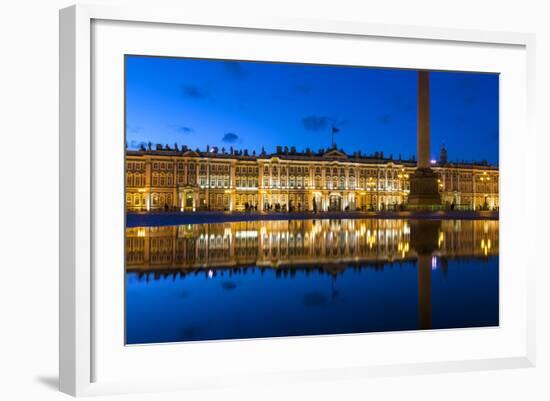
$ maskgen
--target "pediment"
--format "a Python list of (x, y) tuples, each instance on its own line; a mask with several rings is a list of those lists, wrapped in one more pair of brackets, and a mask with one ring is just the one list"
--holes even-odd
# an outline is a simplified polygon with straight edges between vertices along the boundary
[(199, 157), (200, 155), (196, 151), (192, 150), (188, 150), (182, 154), (184, 155), (182, 156), (193, 157)]
[(343, 159), (347, 159), (348, 157), (346, 154), (336, 149), (333, 149), (323, 154), (323, 157), (330, 158)]

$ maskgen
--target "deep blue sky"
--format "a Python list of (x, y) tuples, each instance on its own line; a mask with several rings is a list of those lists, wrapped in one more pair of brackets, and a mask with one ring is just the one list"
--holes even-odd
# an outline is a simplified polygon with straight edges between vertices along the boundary
[[(126, 134), (129, 148), (137, 148), (141, 142), (187, 145), (192, 148), (206, 149), (206, 145), (259, 151), (263, 145), (267, 152), (274, 152), (276, 145), (295, 146), (300, 150), (308, 147), (316, 151), (330, 146), (331, 128), (333, 124), (341, 130), (335, 136), (336, 144), (350, 154), (359, 149), (364, 153), (383, 151), (385, 156), (408, 158), (416, 153), (416, 71), (372, 68), (253, 62), (242, 62), (152, 57), (126, 56)], [(431, 158), (438, 158), (440, 148), (444, 143), (451, 161), (477, 161), (485, 159), (494, 164), (498, 164), (498, 74), (431, 72)]]

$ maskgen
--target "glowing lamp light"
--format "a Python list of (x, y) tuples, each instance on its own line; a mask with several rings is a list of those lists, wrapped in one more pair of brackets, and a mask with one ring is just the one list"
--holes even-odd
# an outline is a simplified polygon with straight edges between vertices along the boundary
[(435, 159), (431, 159), (430, 162), (432, 164), (436, 164), (436, 160)]

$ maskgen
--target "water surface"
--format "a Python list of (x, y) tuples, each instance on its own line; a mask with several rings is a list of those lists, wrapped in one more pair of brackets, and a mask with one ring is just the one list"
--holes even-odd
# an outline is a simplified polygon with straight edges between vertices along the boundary
[(498, 326), (498, 221), (462, 220), (427, 221), (415, 220), (349, 220), (265, 221), (128, 228), (126, 234), (126, 341), (130, 344), (328, 334), (493, 326)]

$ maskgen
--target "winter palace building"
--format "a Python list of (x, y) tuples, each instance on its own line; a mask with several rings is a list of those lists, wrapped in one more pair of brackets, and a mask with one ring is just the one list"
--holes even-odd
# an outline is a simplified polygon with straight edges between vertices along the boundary
[[(176, 210), (183, 211), (212, 210), (241, 211), (248, 209), (263, 211), (325, 211), (384, 210), (397, 208), (406, 203), (409, 190), (409, 177), (416, 168), (416, 161), (387, 158), (381, 152), (366, 156), (358, 152), (351, 155), (334, 147), (327, 150), (297, 152), (295, 148), (278, 147), (275, 153), (248, 154), (248, 151), (226, 151), (207, 147), (206, 151), (157, 145), (155, 149), (147, 148), (126, 151), (126, 208), (130, 211)], [(447, 161), (447, 152), (443, 146), (439, 160), (432, 160), (432, 168), (437, 174), (443, 206), (465, 209), (497, 209), (499, 205), (499, 169), (485, 162), (475, 163), (456, 163)]]

